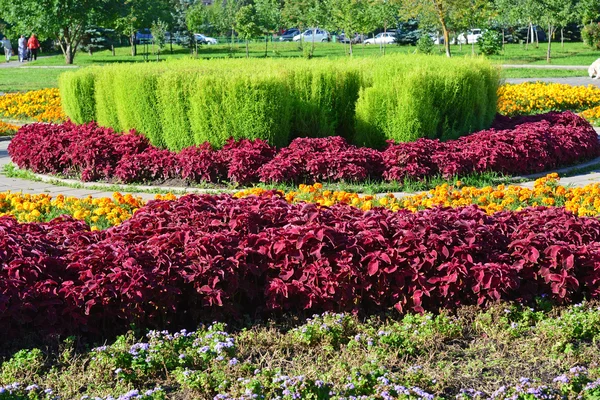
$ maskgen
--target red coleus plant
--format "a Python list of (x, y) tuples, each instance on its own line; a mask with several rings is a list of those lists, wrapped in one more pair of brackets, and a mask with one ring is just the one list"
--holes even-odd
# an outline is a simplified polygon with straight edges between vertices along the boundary
[(92, 124), (77, 126), (71, 123), (61, 125), (35, 124), (21, 128), (9, 146), (9, 154), (18, 166), (39, 173), (58, 173), (79, 176), (84, 180), (119, 180), (126, 183), (141, 182), (160, 182), (172, 178), (186, 179), (189, 183), (230, 181), (245, 184), (260, 182), (285, 182), (346, 181), (423, 179), (438, 175), (448, 177), (490, 171), (512, 174), (522, 174), (538, 172), (600, 156), (600, 145), (595, 131), (584, 119), (570, 112), (513, 118), (499, 117), (492, 129), (471, 134), (452, 141), (442, 142), (437, 140), (421, 139), (411, 143), (391, 143), (382, 151), (350, 145), (341, 137), (295, 139), (288, 147), (277, 150), (261, 140), (229, 140), (222, 150), (214, 150), (208, 143), (186, 149), (177, 154), (152, 147), (145, 138), (134, 133), (120, 135)]
[(269, 196), (236, 199), (229, 196), (189, 195), (174, 201), (152, 201), (122, 225), (100, 232), (91, 232), (84, 223), (65, 218), (45, 224), (19, 224), (9, 217), (0, 217), (0, 323), (11, 336), (32, 331), (48, 333), (79, 333), (87, 331), (108, 334), (127, 329), (133, 323), (140, 327), (160, 327), (190, 324), (209, 318), (232, 319), (241, 315), (270, 316), (283, 312), (293, 313), (354, 310), (369, 312), (391, 308), (420, 311), (505, 300), (529, 301), (537, 296), (547, 296), (560, 303), (600, 297), (600, 221), (592, 218), (579, 218), (561, 208), (532, 208), (517, 212), (501, 212), (491, 216), (475, 206), (455, 209), (438, 208), (411, 213), (376, 209), (366, 212), (347, 205), (321, 209), (313, 204), (290, 204), (273, 193)]

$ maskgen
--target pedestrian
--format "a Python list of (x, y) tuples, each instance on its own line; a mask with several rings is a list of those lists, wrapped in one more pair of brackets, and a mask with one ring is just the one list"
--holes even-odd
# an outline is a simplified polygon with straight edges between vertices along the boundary
[(18, 46), (19, 62), (23, 62), (28, 58), (27, 53), (28, 52), (27, 47), (27, 40), (24, 35), (21, 35), (18, 41)]
[(30, 55), (30, 59), (35, 61), (36, 59), (37, 61), (37, 53), (41, 46), (35, 34), (32, 34), (32, 35), (28, 41), (28, 46), (27, 46), (31, 54)]
[(2, 46), (3, 46), (6, 59), (7, 64), (9, 62), (12, 55), (12, 46), (10, 40), (7, 38), (9, 37), (4, 36), (4, 37), (2, 40)]

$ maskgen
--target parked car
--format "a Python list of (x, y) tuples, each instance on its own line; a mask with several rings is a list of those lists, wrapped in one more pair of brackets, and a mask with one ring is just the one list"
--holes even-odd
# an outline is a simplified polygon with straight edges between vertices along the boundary
[(481, 29), (473, 29), (468, 31), (467, 31), (465, 37), (465, 33), (460, 34), (457, 38), (457, 42), (460, 44), (470, 44), (477, 43), (477, 42), (482, 35), (482, 33), (483, 33)]
[(366, 38), (366, 36), (358, 34), (356, 34), (352, 37), (348, 38), (342, 31), (337, 37), (337, 41), (341, 43), (349, 43), (356, 44), (363, 43)]
[[(330, 40), (330, 35), (328, 31), (319, 28), (315, 29), (306, 29), (302, 34), (299, 34), (293, 37), (293, 42), (297, 42), (302, 40), (308, 42), (326, 42)], [(314, 37), (312, 36), (314, 31)]]
[(378, 34), (373, 38), (368, 39), (364, 41), (364, 44), (370, 45), (371, 44), (392, 44), (395, 42), (396, 38), (396, 33), (394, 32), (383, 32)]
[(138, 44), (150, 43), (152, 41), (153, 37), (150, 31), (150, 29), (146, 28), (147, 29), (142, 29), (136, 32), (135, 37), (135, 43)]
[(210, 37), (205, 36), (202, 34), (195, 33), (194, 36), (196, 41), (200, 44), (215, 45), (218, 43), (217, 39)]
[(301, 33), (299, 29), (295, 28), (290, 28), (286, 30), (285, 30), (279, 38), (280, 41), (292, 41), (296, 35), (298, 35)]

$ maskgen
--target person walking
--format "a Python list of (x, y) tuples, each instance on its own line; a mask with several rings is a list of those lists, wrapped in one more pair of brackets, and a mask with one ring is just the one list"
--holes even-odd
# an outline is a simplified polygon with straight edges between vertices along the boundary
[(4, 37), (2, 40), (2, 46), (3, 46), (6, 59), (7, 64), (9, 62), (12, 55), (12, 46), (10, 40), (7, 38), (9, 37), (4, 36)]
[(19, 62), (23, 62), (28, 58), (27, 55), (28, 50), (27, 49), (27, 40), (24, 35), (21, 35), (18, 41), (18, 46)]
[(37, 61), (37, 53), (41, 46), (35, 34), (32, 34), (32, 35), (28, 41), (27, 46), (31, 54), (30, 55), (30, 59), (35, 61), (36, 59)]

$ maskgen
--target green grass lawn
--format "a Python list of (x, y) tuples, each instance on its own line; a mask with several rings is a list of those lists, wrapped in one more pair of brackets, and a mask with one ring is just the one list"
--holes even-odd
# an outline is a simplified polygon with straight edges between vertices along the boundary
[(0, 70), (0, 92), (10, 92), (36, 90), (45, 88), (56, 87), (58, 86), (58, 76), (68, 69), (36, 69), (14, 68), (4, 68)]
[[(0, 92), (23, 91), (57, 86), (57, 78), (67, 69), (21, 68), (0, 69)], [(546, 45), (541, 43), (539, 47), (531, 46), (526, 49), (524, 45), (516, 44), (506, 45), (502, 54), (488, 57), (492, 62), (498, 64), (546, 64)], [(589, 65), (600, 56), (600, 52), (589, 48), (582, 43), (566, 43), (563, 49), (559, 43), (554, 43), (552, 64), (561, 65)], [(76, 53), (75, 65), (80, 66), (101, 65), (124, 62), (145, 62), (144, 46), (138, 46), (138, 55), (133, 58), (130, 54), (130, 47), (117, 47), (114, 57), (108, 50), (90, 54), (83, 52)], [(219, 58), (245, 58), (245, 45), (241, 43), (225, 44), (199, 47), (198, 58), (204, 59)], [(586, 71), (568, 70), (513, 69), (502, 72), (505, 78), (529, 78), (586, 76)], [(285, 42), (268, 43), (267, 57), (281, 58), (302, 57), (303, 53), (298, 43)], [(319, 58), (324, 57), (335, 58), (347, 56), (349, 46), (338, 43), (316, 43), (314, 57)], [(354, 57), (380, 57), (383, 53), (379, 45), (354, 45)], [(50, 54), (50, 56), (25, 65), (37, 67), (49, 66), (58, 67), (65, 65), (63, 54)], [(189, 49), (174, 45), (172, 53), (168, 45), (161, 55), (161, 59), (181, 59), (191, 57)], [(472, 50), (477, 57), (478, 47), (452, 45), (452, 52), (454, 57), (473, 57)], [(386, 54), (410, 54), (416, 51), (415, 46), (400, 46), (393, 45), (384, 47)], [(250, 43), (250, 56), (257, 58), (265, 57), (265, 42)], [(444, 56), (443, 46), (436, 46), (434, 55)], [(149, 53), (149, 61), (153, 63), (157, 57)], [(152, 47), (148, 46), (151, 53)]]
[(552, 78), (575, 77), (587, 77), (587, 70), (571, 70), (547, 69), (525, 68), (506, 68), (502, 70), (502, 78)]

